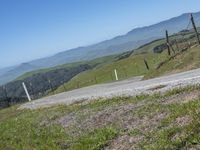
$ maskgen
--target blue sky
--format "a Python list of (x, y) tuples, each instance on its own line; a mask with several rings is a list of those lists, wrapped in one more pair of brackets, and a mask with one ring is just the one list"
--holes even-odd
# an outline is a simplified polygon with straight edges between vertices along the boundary
[(134, 28), (153, 24), (187, 12), (195, 12), (200, 11), (200, 0), (0, 0), (0, 68), (14, 65), (34, 59), (52, 55), (58, 52), (81, 46), (85, 46), (99, 42), (113, 37), (119, 35), (124, 34)]

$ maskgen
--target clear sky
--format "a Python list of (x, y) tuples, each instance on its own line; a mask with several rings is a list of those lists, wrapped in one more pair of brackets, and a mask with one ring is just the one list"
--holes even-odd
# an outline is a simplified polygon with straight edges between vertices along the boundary
[(52, 55), (58, 52), (81, 46), (85, 46), (109, 39), (115, 36), (127, 33), (130, 30), (134, 28), (153, 24), (158, 22), (181, 14), (187, 12), (195, 12), (200, 11), (200, 0), (0, 0), (0, 68), (17, 64), (38, 58)]

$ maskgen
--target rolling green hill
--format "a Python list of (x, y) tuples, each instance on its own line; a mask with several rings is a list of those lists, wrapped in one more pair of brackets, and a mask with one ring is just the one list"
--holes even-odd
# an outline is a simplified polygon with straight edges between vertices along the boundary
[(186, 51), (185, 51), (178, 55), (174, 58), (163, 65), (158, 69), (151, 70), (145, 75), (145, 79), (156, 77), (167, 74), (177, 73), (180, 72), (194, 69), (199, 68), (200, 68), (200, 46), (196, 46), (196, 47), (191, 48)]
[(118, 74), (118, 77), (120, 80), (132, 77), (137, 76), (145, 75), (148, 71), (145, 66), (143, 60), (145, 58), (147, 59), (149, 64), (150, 68), (153, 68), (157, 66), (160, 61), (164, 60), (167, 56), (166, 52), (165, 52), (161, 54), (158, 54), (148, 53), (144, 54), (132, 55), (128, 58), (113, 62), (114, 63), (107, 64), (100, 67), (97, 67), (91, 70), (84, 71), (73, 78), (68, 82), (61, 86), (55, 91), (58, 92), (63, 92), (65, 89), (70, 90), (99, 83), (103, 83), (110, 82), (115, 80), (114, 71), (114, 69), (116, 69)]
[[(129, 57), (115, 61), (112, 63), (103, 65), (99, 67), (96, 67), (91, 70), (84, 71), (73, 78), (68, 82), (58, 88), (55, 92), (58, 93), (73, 89), (87, 86), (95, 84), (102, 83), (110, 82), (115, 80), (114, 69), (117, 69), (119, 79), (121, 80), (136, 76), (144, 76), (144, 80), (145, 79), (175, 72), (185, 71), (190, 69), (199, 68), (199, 54), (198, 47), (192, 48), (184, 52), (179, 52), (180, 49), (184, 49), (189, 44), (194, 45), (196, 39), (192, 31), (182, 31), (182, 32), (175, 34), (170, 37), (170, 40), (173, 44), (173, 48), (175, 51), (175, 53), (180, 53), (173, 60), (166, 61), (171, 58), (167, 55), (167, 50), (164, 46), (163, 52), (159, 53), (154, 52), (155, 47), (165, 45), (165, 39), (159, 39), (144, 45), (133, 51), (133, 52)], [(147, 61), (150, 69), (148, 71), (144, 64), (144, 57)], [(164, 62), (167, 61), (161, 68), (156, 69), (160, 63)], [(177, 44), (173, 43), (176, 39)]]
[[(27, 85), (30, 92), (31, 90), (31, 95), (33, 98), (37, 98), (45, 96), (50, 94), (54, 94), (79, 88), (96, 84), (112, 82), (115, 81), (114, 69), (118, 70), (117, 71), (119, 80), (122, 80), (138, 76), (144, 76), (144, 79), (155, 77), (166, 74), (183, 71), (199, 67), (199, 57), (200, 59), (199, 47), (194, 47), (195, 43), (195, 36), (193, 32), (188, 30), (186, 31), (182, 31), (174, 35), (170, 36), (170, 42), (173, 48), (174, 54), (171, 50), (171, 56), (168, 55), (166, 46), (165, 39), (159, 39), (144, 45), (138, 48), (131, 51), (116, 55), (113, 55), (95, 59), (90, 61), (76, 62), (77, 63), (66, 64), (54, 67), (30, 72), (23, 75), (19, 77), (14, 81), (6, 85), (7, 89), (7, 94), (11, 99), (15, 98), (19, 96), (23, 99), (22, 97), (25, 97), (21, 84), (24, 81)], [(150, 69), (147, 69), (144, 63), (144, 59), (147, 61)], [(4, 89), (0, 88), (0, 95), (5, 95)], [(193, 48), (187, 49), (189, 43)], [(186, 51), (179, 51), (183, 49)]]

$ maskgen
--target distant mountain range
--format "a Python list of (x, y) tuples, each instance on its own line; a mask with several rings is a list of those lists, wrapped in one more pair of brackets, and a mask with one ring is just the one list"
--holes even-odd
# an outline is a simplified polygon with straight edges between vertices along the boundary
[(8, 70), (0, 75), (0, 84), (4, 84), (5, 83), (13, 80), (17, 77), (21, 75), (26, 72), (32, 71), (36, 69), (38, 69), (38, 67), (36, 67), (28, 63), (24, 63), (22, 64), (21, 64), (15, 67), (12, 67)]
[[(170, 34), (176, 33), (182, 30), (186, 29), (189, 22), (189, 13), (185, 13), (180, 16), (149, 26), (134, 29), (126, 34), (121, 36), (116, 37), (110, 40), (107, 40), (90, 46), (77, 48), (61, 52), (53, 56), (35, 60), (13, 67), (8, 68), (0, 69), (0, 85), (10, 81), (23, 74), (27, 72), (39, 69), (44, 68), (50, 67), (58, 65), (80, 61), (89, 60), (96, 58), (127, 51), (132, 50), (156, 39), (161, 38), (165, 36), (165, 30), (167, 29)], [(197, 26), (200, 26), (200, 12), (198, 12), (193, 14), (195, 19)]]

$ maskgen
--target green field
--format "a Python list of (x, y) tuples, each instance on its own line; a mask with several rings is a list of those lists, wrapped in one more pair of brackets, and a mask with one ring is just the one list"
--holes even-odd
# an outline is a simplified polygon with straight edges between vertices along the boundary
[(134, 97), (115, 98), (107, 100), (102, 99), (86, 103), (84, 102), (75, 104), (68, 106), (56, 106), (49, 108), (33, 110), (17, 110), (18, 106), (14, 106), (6, 109), (0, 110), (0, 149), (4, 149), (9, 150), (13, 149), (17, 150), (50, 149), (54, 150), (58, 149), (85, 150), (116, 149), (120, 148), (149, 149), (155, 149), (159, 150), (168, 149), (198, 149), (200, 145), (200, 113), (199, 109), (200, 107), (199, 86), (194, 86), (181, 89), (175, 89), (162, 94), (146, 95), (142, 95)]

